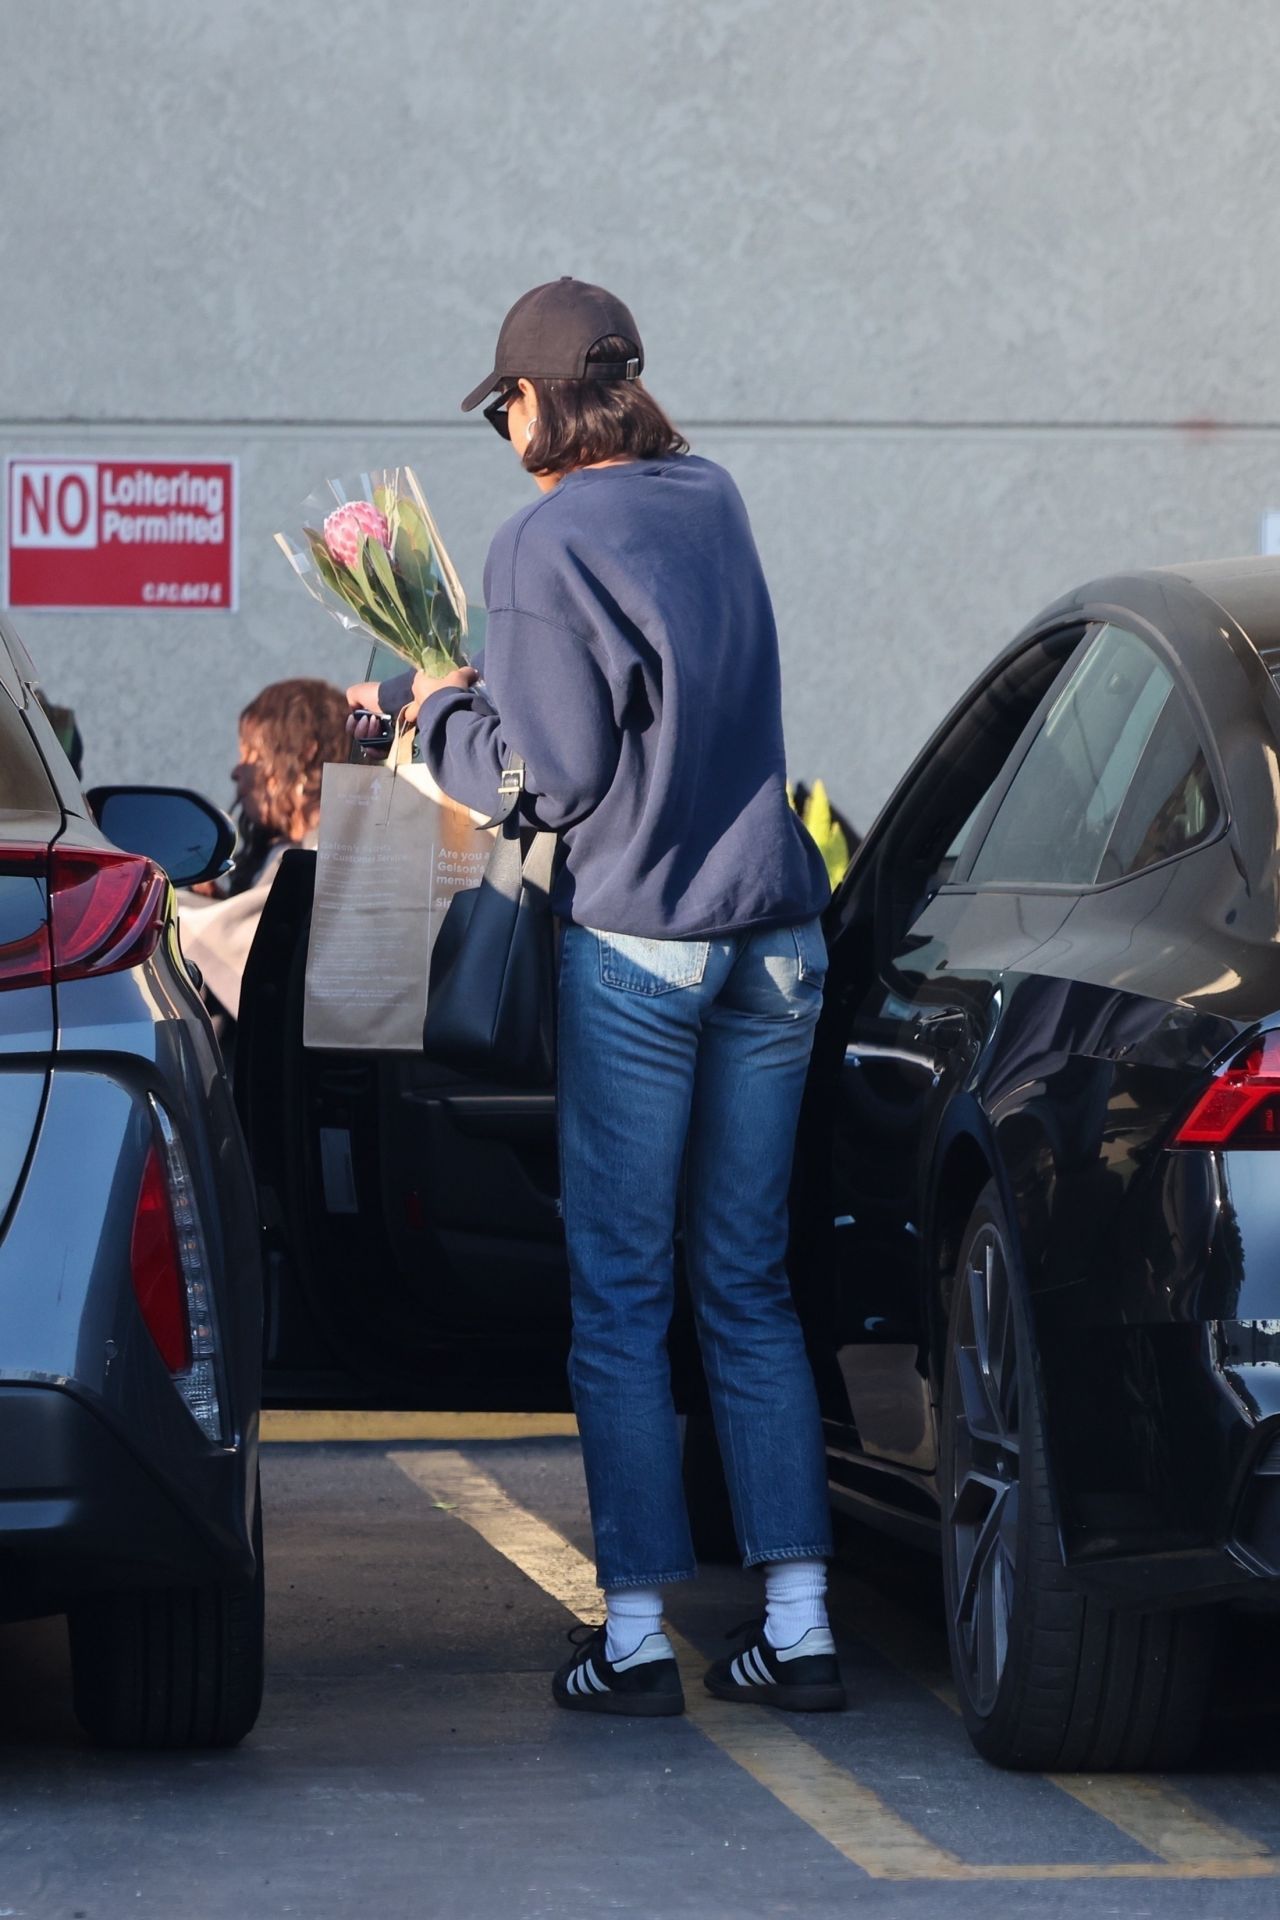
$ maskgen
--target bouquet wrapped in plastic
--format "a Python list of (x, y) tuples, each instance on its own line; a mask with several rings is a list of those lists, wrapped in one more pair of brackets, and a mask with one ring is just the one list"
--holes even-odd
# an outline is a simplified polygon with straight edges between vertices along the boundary
[(441, 540), (416, 475), (407, 467), (373, 470), (347, 480), (332, 480), (304, 503), (302, 541), (280, 532), (275, 538), (311, 595), (347, 628), (387, 645), (412, 664), (438, 677), (466, 663), (467, 610), (464, 591)]

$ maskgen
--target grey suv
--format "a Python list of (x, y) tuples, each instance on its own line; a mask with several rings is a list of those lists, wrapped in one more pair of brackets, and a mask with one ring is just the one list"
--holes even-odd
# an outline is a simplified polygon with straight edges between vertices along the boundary
[(235, 836), (225, 815), (182, 790), (102, 790), (87, 800), (37, 697), (34, 670), (16, 635), (0, 620), (0, 1618), (68, 1614), (76, 1713), (91, 1737), (114, 1746), (232, 1745), (256, 1720), (262, 1685), (262, 1571), (257, 1489), (262, 1297), (255, 1189), (217, 1045), (176, 940), (171, 881), (195, 881), (225, 869)]

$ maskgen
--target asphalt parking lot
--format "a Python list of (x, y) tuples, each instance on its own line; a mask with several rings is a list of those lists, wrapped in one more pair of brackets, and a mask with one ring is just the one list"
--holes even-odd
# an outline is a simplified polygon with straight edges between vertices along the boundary
[(713, 1702), (700, 1691), (700, 1661), (723, 1650), (723, 1631), (755, 1610), (755, 1583), (732, 1569), (714, 1569), (671, 1601), (691, 1710), (683, 1720), (641, 1722), (568, 1715), (552, 1707), (545, 1678), (577, 1616), (597, 1617), (577, 1445), (552, 1422), (477, 1421), (313, 1424), (315, 1433), (362, 1432), (372, 1438), (275, 1442), (265, 1450), (270, 1666), (266, 1705), (256, 1734), (235, 1754), (150, 1757), (102, 1755), (85, 1746), (70, 1716), (61, 1628), (51, 1621), (0, 1632), (0, 1687), (6, 1732), (0, 1756), (0, 1916), (220, 1920), (247, 1915), (433, 1920), (731, 1920), (770, 1915), (1145, 1916), (1274, 1914), (1280, 1887), (1280, 1732), (1271, 1709), (1272, 1635), (1260, 1629), (1238, 1636), (1218, 1724), (1199, 1772), (1176, 1778), (1050, 1778), (999, 1774), (971, 1753), (949, 1694), (935, 1591), (928, 1564), (861, 1534), (850, 1537), (834, 1579), (835, 1617), (853, 1703), (847, 1714), (798, 1720)]

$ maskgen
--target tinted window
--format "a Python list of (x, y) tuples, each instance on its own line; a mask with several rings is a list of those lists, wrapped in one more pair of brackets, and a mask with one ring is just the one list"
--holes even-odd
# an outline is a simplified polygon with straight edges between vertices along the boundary
[(1220, 820), (1219, 803), (1192, 719), (1176, 688), (1163, 706), (1127, 794), (1096, 877), (1101, 882), (1117, 879), (1189, 849), (1214, 831)]
[(1030, 644), (1011, 660), (963, 707), (955, 723), (931, 743), (929, 753), (887, 844), (892, 851), (887, 865), (894, 872), (945, 869), (938, 877), (944, 884), (951, 865), (964, 848), (971, 830), (1042, 701), (1085, 634), (1083, 626), (1056, 630)]
[(1107, 626), (1098, 633), (1055, 701), (1006, 793), (971, 872), (973, 882), (1086, 885), (1118, 878), (1190, 847), (1210, 832), (1220, 816), (1217, 801), (1191, 718), (1169, 672), (1148, 645), (1123, 629)]

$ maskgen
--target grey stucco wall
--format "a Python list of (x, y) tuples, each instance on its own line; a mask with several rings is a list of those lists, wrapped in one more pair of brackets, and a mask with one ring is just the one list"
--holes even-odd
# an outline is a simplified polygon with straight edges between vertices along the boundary
[(566, 270), (613, 285), (631, 301), (646, 334), (649, 379), (700, 450), (727, 461), (746, 493), (779, 608), (793, 770), (819, 773), (862, 824), (945, 707), (1024, 617), (1076, 580), (1110, 568), (1255, 549), (1261, 511), (1280, 506), (1280, 363), (1270, 346), (1280, 270), (1274, 202), (1280, 13), (1272, 2), (945, 0), (657, 0), (631, 11), (588, 0), (495, 0), (466, 9), (434, 0), (325, 8), (295, 0), (63, 0), (40, 8), (3, 0), (0, 86), (0, 453), (237, 454), (241, 462), (241, 597), (237, 615), (25, 615), (19, 623), (54, 695), (79, 709), (92, 779), (182, 777), (225, 799), (238, 709), (266, 680), (299, 670), (358, 677), (362, 652), (304, 596), (270, 539), (326, 475), (403, 459), (416, 464), (473, 596), (491, 528), (528, 496), (511, 454), (456, 402), (485, 368), (500, 314), (524, 286)]

